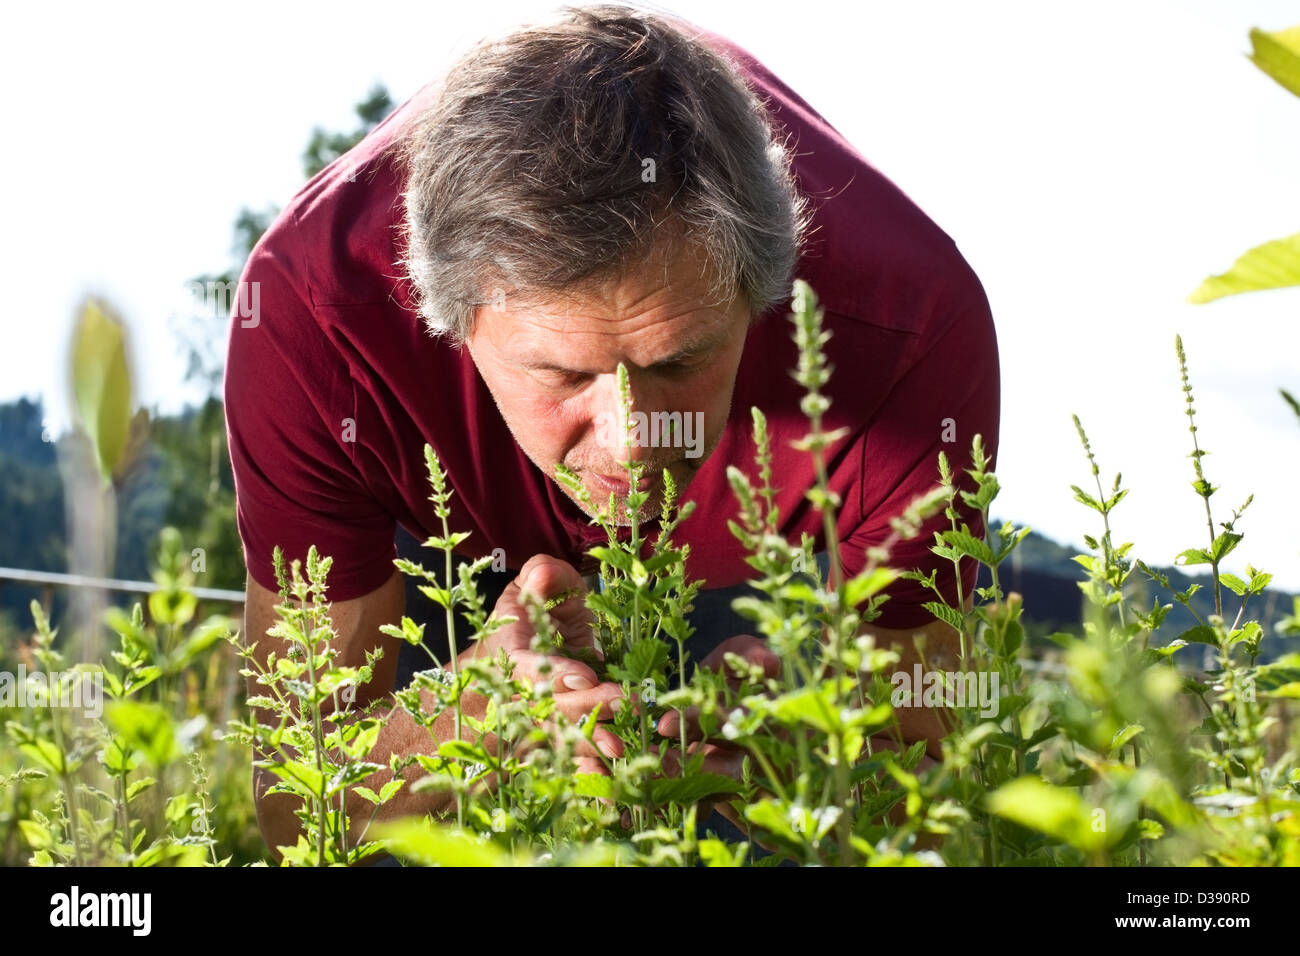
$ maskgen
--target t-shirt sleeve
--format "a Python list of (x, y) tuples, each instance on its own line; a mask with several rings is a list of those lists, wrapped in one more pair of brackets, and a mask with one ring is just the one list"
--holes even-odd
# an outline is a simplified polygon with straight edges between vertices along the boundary
[[(993, 320), (983, 289), (929, 340), (918, 343), (919, 357), (894, 387), (865, 433), (862, 521), (841, 543), (841, 559), (847, 577), (860, 572), (867, 564), (866, 549), (883, 544), (893, 532), (890, 523), (914, 499), (939, 485), (938, 454), (944, 451), (958, 489), (974, 492), (976, 484), (969, 474), (972, 438), (979, 433), (991, 472), (995, 469), (1000, 415), (1000, 378), (998, 352)], [(935, 583), (951, 606), (957, 606), (956, 573), (952, 560), (933, 554), (934, 533), (953, 526), (941, 509), (912, 539), (900, 539), (891, 549), (888, 566), (927, 574), (937, 570)], [(889, 630), (923, 626), (935, 619), (922, 605), (938, 599), (933, 590), (916, 581), (896, 580), (884, 593), (889, 595), (873, 624)], [(985, 533), (980, 512), (967, 506), (958, 495), (955, 505), (962, 520), (977, 538)], [(978, 565), (973, 558), (961, 559), (962, 598), (970, 594), (976, 585)]]
[(284, 551), (286, 564), (305, 557), (311, 544), (333, 561), (326, 583), (330, 600), (349, 600), (377, 590), (394, 572), (395, 522), (369, 491), (352, 458), (347, 419), (354, 415), (353, 382), (345, 361), (314, 316), (291, 217), (278, 222), (253, 251), (245, 267), (231, 317), (224, 388), (227, 435), (236, 495), (237, 522), (249, 576), (268, 590), (277, 590), (271, 553), (278, 544)]

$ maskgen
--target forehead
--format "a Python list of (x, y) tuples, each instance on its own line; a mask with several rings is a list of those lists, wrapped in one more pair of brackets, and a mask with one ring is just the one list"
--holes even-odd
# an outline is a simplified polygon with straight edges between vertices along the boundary
[(506, 297), (504, 312), (480, 308), (479, 322), (504, 362), (530, 368), (555, 368), (576, 371), (607, 371), (623, 361), (644, 367), (681, 358), (706, 350), (727, 338), (748, 315), (742, 295), (719, 291), (697, 250), (688, 244), (668, 247), (621, 278), (559, 295)]

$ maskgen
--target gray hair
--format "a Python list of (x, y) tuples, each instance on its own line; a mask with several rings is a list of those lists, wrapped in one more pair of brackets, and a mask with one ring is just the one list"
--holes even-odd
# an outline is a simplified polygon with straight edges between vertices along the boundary
[(787, 149), (773, 137), (773, 123), (732, 62), (690, 35), (690, 24), (627, 6), (562, 7), (560, 19), (481, 42), (450, 69), (435, 102), (412, 125), (396, 147), (407, 172), (399, 265), (410, 276), (421, 317), (432, 335), (449, 336), (458, 347), (471, 335), (477, 309), (513, 290), (538, 298), (571, 292), (621, 278), (668, 238), (686, 236), (697, 243), (714, 275), (711, 291), (727, 301), (739, 291), (747, 297), (751, 319), (787, 299), (809, 219), (806, 201), (796, 189)]

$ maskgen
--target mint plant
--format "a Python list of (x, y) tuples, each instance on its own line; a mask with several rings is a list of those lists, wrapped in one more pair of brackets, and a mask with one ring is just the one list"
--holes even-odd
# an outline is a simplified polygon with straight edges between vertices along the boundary
[[(685, 575), (688, 552), (672, 536), (692, 509), (665, 472), (657, 535), (647, 535), (640, 465), (628, 460), (627, 540), (620, 540), (616, 497), (596, 508), (576, 474), (557, 472), (607, 534), (598, 548), (600, 588), (585, 595), (598, 650), (580, 655), (603, 679), (621, 683), (626, 704), (604, 723), (623, 745), (620, 757), (600, 756), (598, 773), (580, 769), (576, 751), (595, 740), (598, 710), (571, 721), (558, 707), (548, 679), (568, 646), (551, 613), (574, 595), (520, 598), (542, 665), (526, 679), (505, 652), (431, 664), (393, 698), (430, 736), (423, 752), (382, 765), (368, 759), (383, 718), (354, 704), (357, 690), (373, 678), (375, 651), (357, 668), (339, 664), (325, 588), (331, 561), (311, 548), (304, 566), (275, 555), (281, 618), (269, 632), (290, 650), (257, 664), (258, 635), (235, 636), (221, 617), (199, 623), (178, 538), (166, 534), (159, 553), (158, 590), (143, 607), (108, 614), (120, 644), (104, 662), (69, 667), (39, 604), (29, 660), (64, 676), (43, 701), (88, 675), (103, 680), (107, 701), (102, 718), (79, 720), (53, 706), (6, 708), (6, 735), (14, 746), (0, 757), (0, 838), (36, 865), (223, 865), (261, 861), (246, 775), (249, 749), (298, 803), (303, 835), (279, 854), (286, 865), (361, 864), (385, 850), (410, 863), (457, 865), (1291, 865), (1300, 864), (1300, 771), (1288, 711), (1300, 685), (1300, 653), (1262, 661), (1266, 624), (1253, 618), (1272, 576), (1249, 565), (1241, 577), (1223, 569), (1245, 538), (1241, 526), (1251, 498), (1216, 524), (1182, 340), (1175, 341), (1192, 441), (1192, 488), (1205, 505), (1204, 539), (1179, 553), (1176, 564), (1207, 566), (1208, 578), (1180, 590), (1115, 537), (1127, 492), (1119, 475), (1107, 486), (1083, 422), (1074, 416), (1092, 487), (1071, 486), (1074, 500), (1100, 518), (1078, 562), (1086, 612), (1076, 632), (1052, 633), (1047, 649), (1029, 646), (1021, 594), (1005, 592), (1003, 568), (1030, 529), (990, 520), (1000, 488), (978, 434), (972, 441), (964, 485), (947, 453), (938, 455), (934, 489), (912, 501), (852, 578), (838, 561), (837, 508), (821, 456), (838, 435), (824, 431), (827, 336), (813, 291), (799, 282), (792, 317), (808, 430), (797, 446), (813, 457), (817, 479), (806, 495), (821, 517), (830, 562), (825, 574), (812, 558), (813, 536), (782, 536), (766, 417), (752, 408), (753, 468), (726, 471), (737, 505), (728, 526), (747, 551), (751, 592), (733, 603), (781, 663), (774, 673), (731, 653), (716, 672), (690, 661), (691, 616), (703, 583)], [(460, 615), (478, 643), (519, 621), (486, 608), (477, 581), (492, 559), (452, 564), (467, 535), (449, 527), (451, 482), (431, 447), (425, 461), (441, 533), (427, 540), (444, 573), (399, 560), (453, 624)], [(924, 607), (958, 634), (959, 673), (942, 671), (920, 646), (917, 655), (939, 683), (900, 694), (891, 680), (899, 649), (879, 647), (865, 626), (878, 618), (890, 582), (919, 581), (936, 596)], [(941, 510), (947, 520), (930, 549), (954, 568), (957, 602), (948, 604), (933, 572), (890, 567), (890, 553)], [(901, 738), (897, 706), (932, 706), (944, 721), (940, 762), (923, 767), (924, 743)], [(443, 794), (441, 809), (422, 817), (380, 821), (380, 810), (404, 787)], [(242, 674), (260, 687), (219, 737), (209, 699), (222, 699)], [(711, 806), (740, 823), (749, 836), (733, 846), (699, 829)], [(704, 740), (744, 755), (736, 776), (705, 772)], [(972, 675), (996, 679), (995, 707), (958, 693)], [(406, 617), (383, 632), (422, 645), (423, 626)], [(1273, 631), (1279, 638), (1300, 635), (1300, 603)], [(960, 584), (973, 560), (989, 583), (965, 595)], [(633, 395), (620, 367), (620, 414), (630, 423)], [(1213, 612), (1203, 614), (1193, 597), (1212, 588)], [(1186, 650), (1199, 646), (1209, 655), (1198, 667)]]

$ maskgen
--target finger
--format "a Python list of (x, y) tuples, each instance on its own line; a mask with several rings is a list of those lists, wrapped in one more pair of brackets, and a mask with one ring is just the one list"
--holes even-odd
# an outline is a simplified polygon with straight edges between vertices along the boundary
[[(557, 709), (572, 722), (579, 723), (597, 707), (601, 707), (597, 719), (603, 721), (612, 720), (615, 714), (614, 702), (624, 700), (622, 687), (612, 682), (601, 682), (593, 670), (581, 662), (555, 655), (546, 655), (524, 650), (516, 650), (511, 653), (511, 659), (515, 664), (514, 676), (526, 678), (536, 687), (544, 682), (550, 682)], [(544, 675), (540, 670), (544, 660), (550, 663), (551, 671)]]
[(716, 671), (725, 670), (725, 675), (732, 686), (738, 686), (740, 682), (730, 667), (726, 666), (725, 658), (728, 653), (735, 653), (750, 662), (761, 666), (765, 677), (774, 679), (781, 676), (781, 658), (771, 650), (764, 641), (752, 635), (737, 635), (722, 642), (701, 662), (701, 666)]
[(515, 666), (512, 676), (517, 679), (526, 679), (536, 687), (544, 683), (548, 683), (557, 699), (563, 693), (589, 691), (600, 686), (600, 679), (594, 670), (584, 663), (555, 654), (543, 654), (528, 650), (519, 649), (511, 652), (510, 657)]
[[(722, 774), (740, 780), (743, 776), (743, 768), (746, 750), (728, 745), (707, 742), (688, 745), (687, 756), (688, 761), (701, 753), (705, 756), (698, 772)], [(681, 758), (680, 747), (663, 746), (658, 748), (652, 747), (661, 757), (661, 763), (666, 776), (681, 776), (683, 762)]]
[[(677, 741), (681, 739), (683, 716), (682, 712), (675, 710), (670, 710), (662, 716), (656, 727), (659, 734)], [(696, 706), (691, 706), (685, 712), (686, 735), (688, 741), (694, 741), (702, 739), (703, 735), (699, 720), (701, 710)]]
[[(604, 727), (596, 727), (590, 740), (581, 735), (577, 735), (573, 744), (575, 758), (590, 758), (598, 760), (604, 767), (604, 760), (622, 757), (625, 751), (624, 744), (618, 736)], [(537, 726), (544, 732), (530, 734), (519, 741), (514, 748), (515, 755), (521, 759), (542, 747), (556, 747), (560, 741), (559, 728), (553, 720), (546, 720)]]
[(597, 726), (593, 733), (593, 742), (602, 754), (612, 760), (624, 756), (625, 748), (623, 741), (617, 735), (605, 727)]
[(585, 605), (586, 586), (582, 577), (572, 565), (558, 558), (543, 554), (536, 554), (526, 562), (516, 579), (504, 591), (502, 597), (518, 608), (517, 616), (527, 621), (527, 615), (522, 602), (522, 592), (527, 591), (544, 602), (570, 591), (576, 593), (547, 612), (568, 647), (588, 647), (597, 650), (594, 630), (595, 616)]

